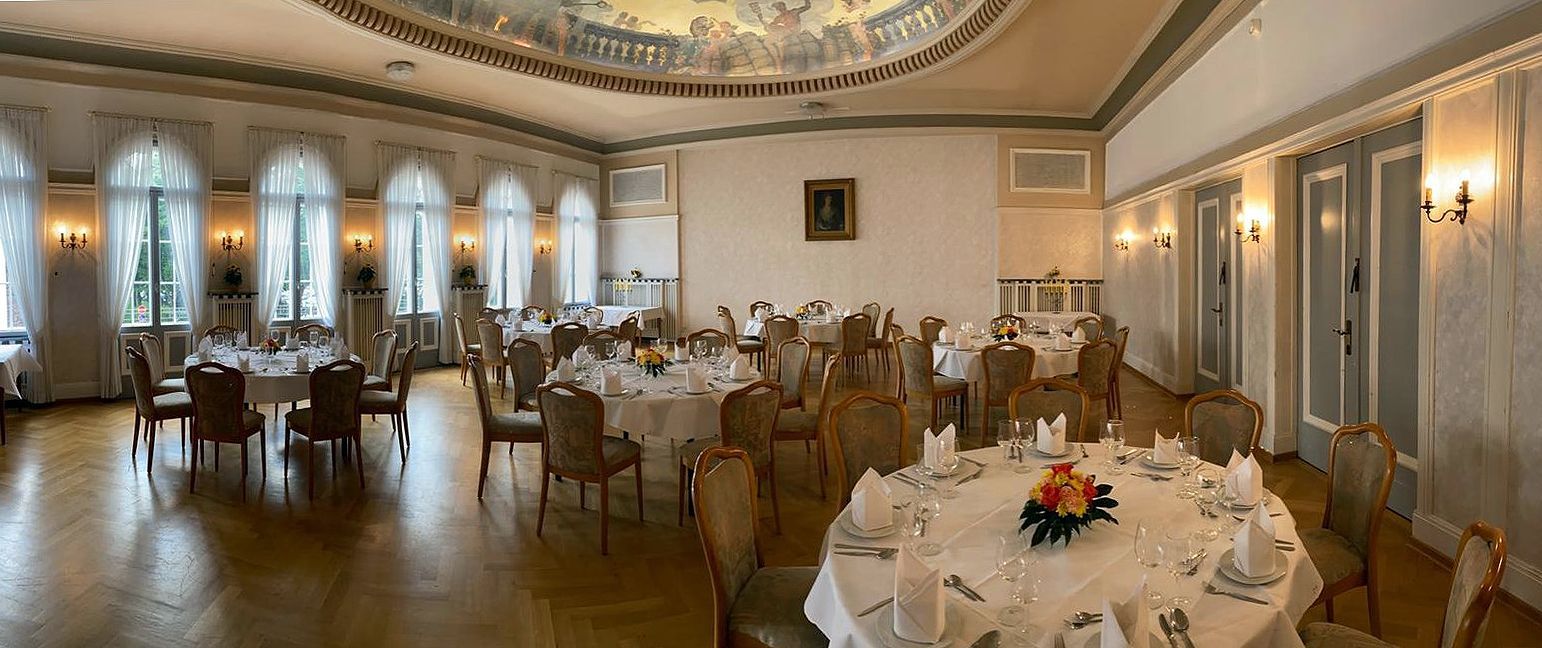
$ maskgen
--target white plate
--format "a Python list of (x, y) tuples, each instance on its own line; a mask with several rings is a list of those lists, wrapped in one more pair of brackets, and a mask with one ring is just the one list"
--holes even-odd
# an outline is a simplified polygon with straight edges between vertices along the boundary
[(1235, 548), (1226, 550), (1219, 558), (1218, 571), (1229, 579), (1238, 583), (1246, 585), (1261, 585), (1271, 583), (1281, 578), (1285, 575), (1288, 564), (1288, 558), (1283, 551), (1276, 549), (1274, 569), (1270, 574), (1262, 577), (1249, 577), (1242, 573), (1235, 564)]
[(850, 518), (851, 511), (849, 508), (838, 517), (838, 522), (843, 531), (860, 538), (870, 539), (886, 537), (893, 534), (897, 530), (898, 512), (891, 510), (891, 525), (872, 531), (865, 530), (855, 524)]
[(1250, 511), (1259, 506), (1267, 505), (1273, 495), (1271, 491), (1265, 489), (1265, 491), (1257, 503), (1250, 505), (1236, 504), (1232, 504), (1231, 507), (1234, 511), (1240, 511), (1245, 512)]
[(754, 381), (756, 379), (752, 374), (752, 376), (741, 378), (726, 377), (725, 379), (731, 382), (740, 383), (746, 383)]
[(945, 626), (939, 641), (934, 643), (914, 642), (899, 637), (893, 630), (895, 606), (892, 602), (884, 606), (879, 612), (875, 621), (875, 631), (883, 645), (889, 648), (941, 648), (953, 645), (960, 637), (962, 629), (961, 617), (956, 603), (947, 600), (945, 611)]
[(1057, 454), (1051, 454), (1040, 451), (1036, 445), (1030, 448), (1031, 452), (1041, 457), (1054, 458), (1060, 458), (1069, 456), (1075, 452), (1073, 445), (1069, 442), (1067, 442), (1064, 452)]
[(601, 396), (609, 398), (617, 398), (626, 396), (631, 390), (624, 388), (618, 392), (614, 393), (608, 393), (600, 392)]
[[(1084, 645), (1089, 648), (1098, 648), (1102, 645), (1101, 638), (1102, 631), (1100, 627), (1098, 630), (1094, 631), (1089, 641)], [(1151, 647), (1157, 647), (1170, 644), (1154, 632), (1152, 632), (1148, 640), (1147, 645)]]
[(1155, 462), (1151, 452), (1145, 452), (1139, 460), (1144, 465), (1151, 468), (1163, 470), (1169, 470), (1179, 468), (1182, 463), (1176, 462), (1166, 464)]

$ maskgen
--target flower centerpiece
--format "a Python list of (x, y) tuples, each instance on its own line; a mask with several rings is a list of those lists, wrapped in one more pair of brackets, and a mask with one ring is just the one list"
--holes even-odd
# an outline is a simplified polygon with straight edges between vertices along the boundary
[(538, 322), (544, 325), (551, 325), (555, 323), (556, 319), (554, 315), (547, 311), (542, 311), (537, 318)]
[(233, 289), (238, 288), (242, 284), (244, 279), (242, 270), (240, 266), (233, 264), (228, 264), (224, 271), (222, 278), (224, 282)]
[(801, 319), (806, 318), (809, 314), (809, 308), (805, 305), (800, 305), (795, 308), (794, 314), (796, 318)]
[(270, 337), (263, 340), (259, 348), (260, 352), (271, 356), (275, 355), (280, 350), (281, 346), (276, 339)]
[(648, 347), (637, 352), (635, 359), (637, 366), (645, 373), (651, 377), (656, 378), (664, 373), (667, 363), (663, 354), (653, 347)]
[(1118, 506), (1118, 502), (1108, 496), (1113, 489), (1112, 484), (1095, 484), (1095, 477), (1074, 470), (1073, 464), (1062, 463), (1050, 466), (1041, 479), (1033, 488), (1020, 516), (1022, 521), (1020, 529), (1025, 531), (1031, 526), (1037, 524), (1031, 539), (1031, 546), (1037, 546), (1047, 539), (1052, 546), (1057, 540), (1068, 544), (1072, 537), (1101, 519), (1118, 525), (1118, 521), (1107, 510)]
[(996, 326), (992, 332), (993, 339), (997, 341), (1008, 340), (1015, 340), (1019, 335), (1019, 331), (1016, 326), (1008, 322), (1000, 325)]

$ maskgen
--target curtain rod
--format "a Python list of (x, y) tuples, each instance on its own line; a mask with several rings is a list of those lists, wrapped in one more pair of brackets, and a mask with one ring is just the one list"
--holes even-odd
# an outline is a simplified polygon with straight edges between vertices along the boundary
[(539, 165), (530, 164), (509, 160), (484, 156), (479, 154), (474, 157), (479, 161), (485, 161), (511, 165), (517, 167), (539, 169)]
[(566, 175), (570, 177), (597, 182), (600, 180), (596, 177), (591, 177), (554, 169), (552, 172), (555, 175)]
[(452, 156), (456, 155), (455, 151), (444, 150), (418, 146), (378, 140), (374, 141), (377, 146), (388, 146), (429, 153), (444, 154)]
[(22, 105), (0, 104), (0, 109), (9, 110), (20, 110), (40, 112), (46, 113), (51, 111), (51, 108), (47, 107), (27, 106)]
[(278, 133), (290, 133), (315, 137), (333, 138), (341, 140), (346, 140), (346, 136), (302, 130), (251, 125), (247, 127), (249, 132), (256, 131), (262, 131)]
[(94, 117), (107, 117), (145, 121), (207, 126), (212, 127), (212, 122), (195, 120), (175, 119), (120, 113), (97, 111), (89, 111), (89, 114)]

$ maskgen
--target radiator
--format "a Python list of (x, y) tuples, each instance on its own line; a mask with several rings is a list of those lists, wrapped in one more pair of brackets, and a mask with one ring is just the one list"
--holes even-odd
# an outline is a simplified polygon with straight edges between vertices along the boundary
[(1081, 311), (1101, 313), (1101, 280), (998, 279), (998, 312), (1005, 313), (1032, 311)]
[(237, 330), (246, 332), (251, 335), (255, 327), (254, 310), (254, 293), (210, 293), (210, 297), (214, 306), (214, 324), (233, 327)]
[(345, 325), (343, 332), (344, 340), (355, 354), (369, 354), (367, 346), (375, 333), (391, 328), (391, 322), (387, 319), (385, 306), (386, 296), (386, 289), (345, 289), (346, 302)]
[(678, 337), (679, 307), (679, 280), (671, 278), (645, 278), (635, 279), (620, 277), (602, 277), (598, 305), (640, 306), (661, 306), (665, 314), (660, 323), (646, 322), (640, 333), (642, 337), (661, 339), (674, 339)]

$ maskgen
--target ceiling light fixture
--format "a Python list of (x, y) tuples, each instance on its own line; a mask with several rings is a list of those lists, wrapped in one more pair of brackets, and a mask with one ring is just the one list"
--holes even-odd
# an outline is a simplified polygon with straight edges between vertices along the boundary
[(405, 82), (411, 79), (415, 72), (415, 64), (409, 61), (394, 61), (386, 64), (385, 69), (386, 76), (392, 80)]

